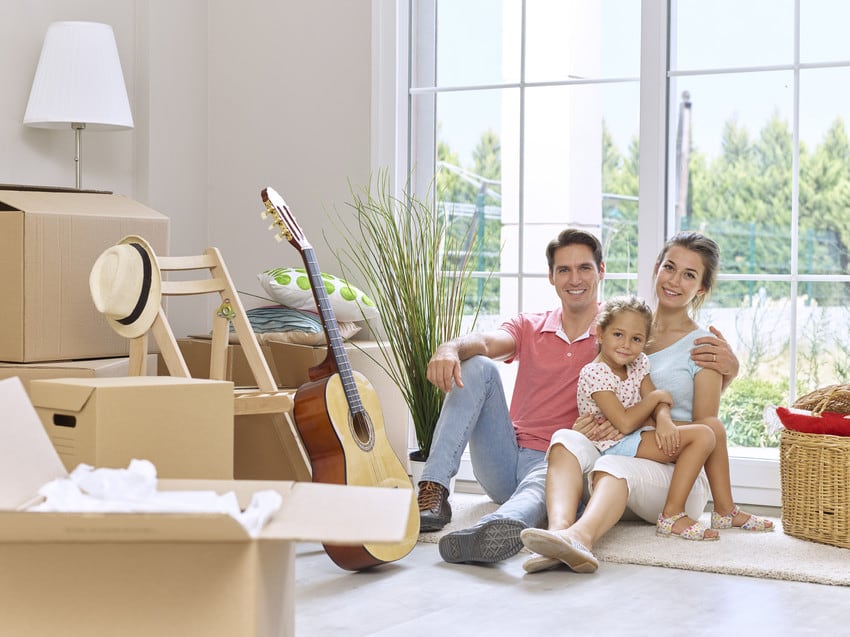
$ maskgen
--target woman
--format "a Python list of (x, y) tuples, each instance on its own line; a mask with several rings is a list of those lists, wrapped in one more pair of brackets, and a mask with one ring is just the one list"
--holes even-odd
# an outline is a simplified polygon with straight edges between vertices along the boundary
[[(655, 336), (647, 347), (653, 384), (670, 392), (674, 403), (672, 410), (665, 404), (659, 404), (654, 413), (656, 421), (671, 419), (674, 423), (699, 422), (711, 428), (717, 444), (704, 465), (714, 504), (711, 529), (738, 528), (755, 531), (773, 530), (772, 522), (739, 510), (732, 499), (725, 429), (717, 417), (723, 378), (716, 371), (695, 366), (688, 358), (693, 339), (705, 332), (693, 320), (692, 313), (699, 308), (714, 285), (719, 263), (719, 249), (715, 242), (697, 233), (679, 233), (666, 243), (656, 263), (654, 277), (657, 305), (653, 318), (652, 332)], [(619, 520), (628, 505), (646, 519), (659, 515), (665, 502), (655, 500), (655, 494), (632, 492), (618, 469), (622, 462), (652, 462), (639, 459), (600, 455), (586, 434), (592, 432), (592, 424), (584, 420), (571, 429), (555, 432), (549, 451), (549, 466), (546, 485), (549, 522), (548, 530), (530, 529), (523, 531), (522, 538), (526, 547), (540, 554), (529, 559), (524, 565), (525, 571), (532, 572), (556, 566), (562, 562), (576, 572), (593, 572), (599, 567), (592, 553), (592, 545)], [(676, 536), (694, 525), (706, 501), (697, 494), (698, 482), (686, 507), (687, 514), (665, 522), (665, 535)], [(580, 519), (575, 521), (586, 472), (591, 474), (591, 496)]]

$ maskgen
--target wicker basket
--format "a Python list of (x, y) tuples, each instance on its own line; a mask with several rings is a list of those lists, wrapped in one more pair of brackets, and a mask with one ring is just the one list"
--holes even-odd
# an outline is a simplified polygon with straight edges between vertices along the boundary
[(783, 429), (780, 440), (780, 459), (782, 510), (781, 519), (785, 533), (804, 539), (850, 549), (850, 437), (802, 433)]

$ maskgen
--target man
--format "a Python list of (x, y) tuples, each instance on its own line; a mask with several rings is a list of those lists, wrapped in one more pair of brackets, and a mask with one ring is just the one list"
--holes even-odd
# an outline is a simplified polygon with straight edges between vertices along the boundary
[[(545, 489), (546, 468), (545, 455), (552, 433), (570, 423), (576, 423), (573, 428), (595, 439), (615, 438), (621, 435), (609, 425), (597, 425), (589, 418), (579, 419), (576, 401), (576, 387), (580, 369), (596, 356), (595, 320), (598, 309), (598, 287), (605, 270), (600, 242), (588, 232), (566, 228), (546, 248), (549, 277), (561, 304), (549, 312), (522, 314), (502, 324), (499, 329), (465, 336), (440, 345), (428, 365), (428, 379), (447, 393), (418, 490), (421, 531), (438, 531), (452, 519), (447, 486), (458, 470), (464, 449), (469, 446), (475, 477), (490, 498), (501, 505), (496, 511), (481, 518), (475, 526), (447, 534), (439, 540), (439, 552), (446, 562), (494, 563), (509, 558), (521, 549), (520, 531), (542, 524), (546, 518)], [(725, 365), (732, 378), (737, 371), (737, 361), (718, 332), (717, 336), (697, 340), (696, 345), (713, 345), (710, 355), (693, 349), (692, 356), (699, 365), (721, 371)], [(496, 361), (519, 362), (509, 411)]]

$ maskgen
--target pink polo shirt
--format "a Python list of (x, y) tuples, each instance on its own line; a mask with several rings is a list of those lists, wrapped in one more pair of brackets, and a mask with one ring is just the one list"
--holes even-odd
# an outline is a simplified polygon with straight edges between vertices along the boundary
[(519, 366), (511, 402), (510, 413), (519, 446), (544, 451), (548, 449), (551, 436), (558, 429), (571, 428), (578, 417), (577, 400), (577, 383), (581, 368), (594, 359), (597, 353), (595, 321), (586, 335), (569, 344), (561, 328), (563, 311), (559, 308), (543, 313), (525, 313), (503, 323), (499, 328), (508, 332), (515, 339), (516, 347), (514, 356), (504, 362), (517, 361)]

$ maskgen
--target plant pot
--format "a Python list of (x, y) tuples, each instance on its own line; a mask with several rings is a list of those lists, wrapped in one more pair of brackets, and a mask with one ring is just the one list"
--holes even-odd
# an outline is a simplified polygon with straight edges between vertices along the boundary
[[(420, 451), (414, 450), (409, 452), (410, 474), (414, 488), (418, 488), (418, 484), (421, 479), (422, 474), (425, 465), (425, 461), (421, 459)], [(453, 493), (455, 488), (456, 478), (452, 477), (450, 481), (449, 490), (449, 494)]]

